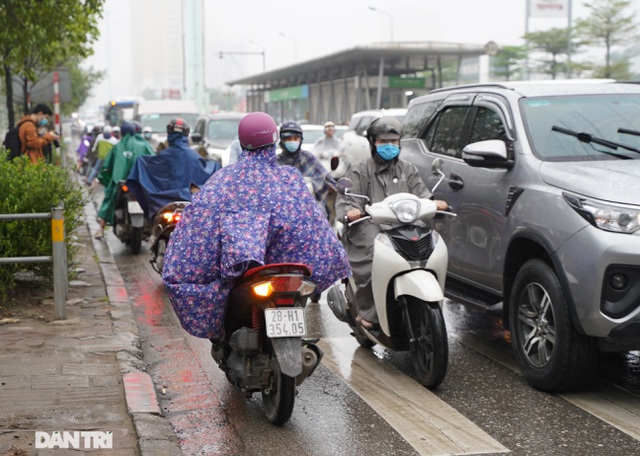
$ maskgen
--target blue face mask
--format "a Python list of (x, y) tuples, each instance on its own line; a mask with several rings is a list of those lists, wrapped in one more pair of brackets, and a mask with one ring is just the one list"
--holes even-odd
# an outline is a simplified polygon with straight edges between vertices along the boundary
[(294, 152), (298, 150), (300, 146), (300, 142), (298, 141), (287, 141), (283, 143), (288, 152)]
[(48, 119), (46, 118), (42, 118), (41, 120), (40, 118), (39, 125), (44, 126), (46, 126), (48, 123)]
[(386, 161), (390, 161), (398, 156), (400, 152), (399, 146), (389, 143), (381, 145), (377, 145), (376, 148), (377, 153), (380, 157)]

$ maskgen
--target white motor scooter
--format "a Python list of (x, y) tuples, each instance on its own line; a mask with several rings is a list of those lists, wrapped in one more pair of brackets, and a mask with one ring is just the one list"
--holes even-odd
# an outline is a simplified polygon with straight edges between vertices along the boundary
[[(331, 288), (328, 293), (328, 304), (338, 319), (349, 324), (358, 343), (366, 349), (378, 344), (395, 351), (410, 351), (417, 376), (421, 384), (429, 388), (435, 388), (444, 380), (448, 364), (448, 345), (446, 329), (442, 311), (443, 294), (448, 258), (446, 245), (438, 233), (426, 223), (438, 214), (457, 215), (450, 212), (437, 211), (435, 201), (421, 198), (409, 193), (400, 193), (389, 196), (383, 201), (365, 206), (365, 216), (348, 224), (343, 236), (348, 240), (348, 227), (366, 220), (381, 226), (382, 231), (375, 237), (373, 254), (372, 281), (374, 303), (379, 321), (379, 328), (368, 330), (357, 322), (358, 311), (353, 298), (356, 287), (352, 276)], [(368, 199), (366, 196), (349, 193), (351, 182), (347, 179), (341, 179), (338, 183), (339, 192)], [(434, 188), (438, 186), (444, 176), (436, 160), (432, 169), (434, 173), (442, 176)]]

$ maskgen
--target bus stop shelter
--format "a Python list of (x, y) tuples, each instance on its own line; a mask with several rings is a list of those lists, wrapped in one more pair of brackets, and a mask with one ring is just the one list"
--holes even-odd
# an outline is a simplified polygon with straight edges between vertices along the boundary
[(394, 42), (360, 46), (308, 61), (243, 78), (227, 82), (230, 86), (239, 85), (246, 86), (247, 111), (261, 110), (270, 113), (278, 121), (289, 119), (303, 120), (312, 123), (320, 123), (330, 119), (337, 123), (346, 123), (354, 112), (371, 109), (406, 107), (409, 100), (432, 89), (442, 87), (445, 80), (453, 83), (478, 82), (480, 73), (480, 57), (487, 53), (487, 46), (470, 44), (430, 42)]

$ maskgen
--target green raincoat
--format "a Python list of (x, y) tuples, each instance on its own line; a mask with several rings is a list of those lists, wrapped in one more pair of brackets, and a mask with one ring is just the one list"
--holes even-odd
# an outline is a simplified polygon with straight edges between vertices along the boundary
[(142, 155), (152, 155), (155, 153), (149, 143), (142, 138), (141, 134), (138, 133), (133, 135), (125, 135), (120, 142), (113, 147), (109, 152), (103, 163), (99, 177), (100, 182), (105, 186), (104, 197), (102, 204), (98, 212), (98, 217), (106, 221), (107, 225), (113, 225), (115, 208), (115, 199), (119, 180), (126, 180), (137, 158)]

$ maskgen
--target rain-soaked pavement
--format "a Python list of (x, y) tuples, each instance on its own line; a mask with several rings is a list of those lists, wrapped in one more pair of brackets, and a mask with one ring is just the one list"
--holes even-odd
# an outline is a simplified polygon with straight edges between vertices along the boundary
[(107, 239), (132, 298), (149, 371), (159, 389), (162, 408), (178, 434), (185, 455), (263, 455), (267, 454), (326, 455), (508, 454), (521, 455), (640, 455), (640, 383), (638, 353), (606, 356), (593, 389), (568, 395), (545, 394), (529, 387), (518, 371), (499, 319), (451, 302), (445, 305), (450, 347), (450, 363), (446, 379), (436, 392), (431, 392), (413, 382), (411, 362), (406, 353), (395, 353), (376, 347), (372, 352), (355, 347), (346, 325), (337, 321), (323, 301), (306, 309), (311, 335), (320, 337), (326, 353), (322, 365), (300, 386), (293, 415), (284, 427), (273, 427), (263, 416), (259, 394), (248, 401), (229, 383), (210, 357), (208, 341), (194, 338), (181, 329), (167, 299), (159, 276), (148, 263), (148, 253), (144, 244), (141, 254), (134, 257), (109, 231)]

